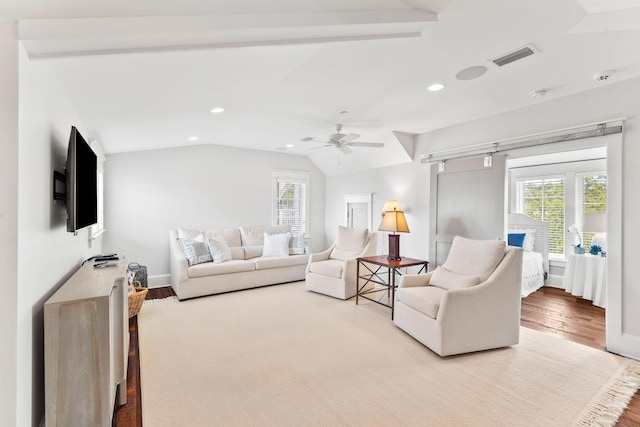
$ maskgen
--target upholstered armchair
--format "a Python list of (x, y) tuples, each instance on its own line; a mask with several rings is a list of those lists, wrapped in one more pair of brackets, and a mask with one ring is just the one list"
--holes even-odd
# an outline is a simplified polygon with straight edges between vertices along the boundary
[(446, 262), (430, 273), (419, 275), (405, 275), (400, 279), (395, 304), (394, 323), (417, 340), (441, 356), (453, 355), (508, 346), (519, 343), (522, 248), (507, 246), (502, 240), (471, 240), (456, 236), (453, 241)]
[(361, 257), (375, 255), (377, 247), (377, 233), (370, 232), (365, 228), (348, 228), (339, 226), (336, 241), (325, 251), (311, 255), (307, 266), (305, 278), (305, 288), (309, 290), (345, 300), (355, 296), (357, 283), (356, 275), (357, 263), (356, 258)]

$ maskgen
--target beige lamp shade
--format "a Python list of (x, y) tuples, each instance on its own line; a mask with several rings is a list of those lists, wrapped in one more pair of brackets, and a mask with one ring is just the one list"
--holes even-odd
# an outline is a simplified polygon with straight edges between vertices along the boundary
[(400, 211), (400, 208), (397, 200), (387, 200), (384, 205), (383, 210), (383, 212), (396, 211)]
[(582, 216), (582, 231), (585, 232), (602, 233), (606, 232), (606, 214), (590, 214)]
[(385, 212), (384, 216), (380, 225), (378, 229), (380, 231), (401, 232), (410, 233), (408, 226), (404, 213), (404, 212), (397, 210), (393, 211), (389, 211)]

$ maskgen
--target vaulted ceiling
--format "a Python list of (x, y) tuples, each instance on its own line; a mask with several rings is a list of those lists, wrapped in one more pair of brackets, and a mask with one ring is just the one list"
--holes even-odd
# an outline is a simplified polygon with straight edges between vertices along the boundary
[[(19, 36), (32, 61), (48, 61), (91, 134), (110, 153), (199, 144), (220, 144), (309, 156), (327, 175), (406, 162), (412, 160), (412, 135), (519, 108), (640, 76), (640, 0), (541, 0), (521, 2), (506, 0), (188, 0), (89, 1), (83, 0), (10, 0), (0, 3), (0, 18), (18, 20)], [(338, 122), (344, 124), (343, 133), (359, 133), (355, 142), (384, 142), (384, 149), (355, 147), (350, 155), (315, 141), (301, 141), (304, 136), (326, 141)], [(501, 67), (490, 60), (528, 45), (535, 54)], [(457, 79), (458, 72), (473, 66), (486, 68), (484, 74), (472, 79)], [(442, 91), (430, 92), (426, 87), (436, 82), (446, 85)], [(610, 70), (608, 79), (594, 79), (594, 75)], [(226, 110), (216, 115), (209, 111), (220, 105)], [(544, 97), (531, 97), (534, 91), (547, 91)]]

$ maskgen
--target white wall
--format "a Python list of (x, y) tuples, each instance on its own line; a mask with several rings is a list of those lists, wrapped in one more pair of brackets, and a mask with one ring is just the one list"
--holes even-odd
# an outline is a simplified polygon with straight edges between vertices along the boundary
[(100, 252), (99, 242), (89, 249), (87, 228), (75, 236), (66, 232), (66, 211), (64, 203), (52, 200), (52, 170), (64, 170), (69, 134), (72, 125), (76, 125), (86, 138), (90, 138), (68, 98), (46, 61), (30, 62), (24, 49), (20, 46), (19, 61), (19, 110), (18, 185), (18, 271), (17, 334), (18, 338), (17, 355), (17, 419), (15, 425), (24, 426), (39, 425), (44, 412), (43, 304), (93, 251)]
[[(624, 82), (609, 84), (590, 91), (567, 97), (549, 100), (533, 106), (427, 133), (417, 136), (416, 154), (420, 156), (447, 148), (460, 147), (522, 136), (625, 117), (623, 141), (620, 155), (622, 168), (620, 197), (622, 206), (621, 219), (621, 254), (608, 252), (610, 267), (620, 256), (621, 276), (614, 277), (618, 283), (609, 283), (607, 319), (607, 347), (616, 352), (640, 358), (640, 312), (637, 308), (640, 303), (640, 290), (636, 278), (636, 242), (640, 241), (640, 194), (637, 189), (640, 182), (640, 170), (637, 166), (637, 160), (640, 156), (640, 97), (640, 79), (636, 78)], [(609, 163), (608, 170), (610, 186), (616, 174)], [(609, 242), (613, 241), (613, 236), (609, 234)], [(612, 289), (620, 292), (610, 293)]]
[(0, 411), (2, 422), (8, 425), (16, 425), (17, 380), (16, 374), (17, 360), (17, 324), (18, 260), (16, 248), (18, 244), (18, 122), (18, 53), (17, 28), (13, 22), (0, 21), (0, 124), (0, 180), (3, 184), (0, 200), (0, 270), (2, 274), (0, 306), (0, 334), (2, 341), (0, 349)]
[(150, 286), (166, 285), (170, 282), (168, 230), (179, 227), (190, 228), (207, 228), (246, 225), (267, 225), (271, 223), (272, 169), (311, 172), (310, 191), (310, 228), (311, 246), (315, 249), (321, 247), (324, 241), (324, 201), (325, 187), (324, 176), (308, 158), (289, 154), (252, 150), (214, 145), (200, 145), (187, 147), (108, 155), (105, 165), (105, 227), (104, 250), (126, 254), (128, 259), (147, 265), (150, 278)]
[[(400, 233), (400, 250), (401, 256), (423, 259), (428, 259), (429, 238), (429, 166), (414, 162), (355, 173), (329, 176), (326, 179), (326, 230), (327, 240), (325, 244), (325, 249), (335, 240), (338, 225), (346, 225), (346, 213), (344, 207), (344, 194), (373, 193), (372, 214), (372, 229), (376, 232), (381, 220), (381, 212), (386, 200), (391, 199), (397, 199), (401, 209), (404, 210), (410, 233)], [(388, 253), (388, 233), (379, 232), (378, 239), (379, 253)]]

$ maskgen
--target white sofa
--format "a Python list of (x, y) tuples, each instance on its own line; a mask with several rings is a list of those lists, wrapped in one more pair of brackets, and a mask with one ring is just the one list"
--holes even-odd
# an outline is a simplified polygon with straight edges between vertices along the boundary
[(492, 240), (477, 241), (455, 236), (446, 263), (434, 271), (424, 274), (403, 276), (400, 280), (395, 302), (394, 323), (417, 340), (441, 356), (452, 355), (509, 346), (519, 342), (521, 300), (520, 295), (521, 284), (522, 252), (521, 248), (506, 246), (504, 241)]
[(308, 290), (345, 300), (355, 296), (357, 289), (357, 280), (356, 276), (357, 264), (356, 258), (375, 255), (377, 247), (377, 234), (364, 229), (339, 226), (336, 241), (325, 251), (311, 255), (305, 278), (305, 286)]
[[(275, 284), (304, 280), (305, 272), (309, 257), (309, 248), (302, 248), (303, 254), (279, 256), (263, 256), (264, 233), (277, 234), (289, 232), (291, 227), (287, 226), (255, 227), (238, 227), (198, 230), (177, 229), (169, 231), (170, 251), (171, 285), (180, 300), (214, 294)], [(190, 265), (181, 248), (178, 239), (203, 239), (224, 239), (230, 249), (231, 259), (220, 263), (207, 262)]]

